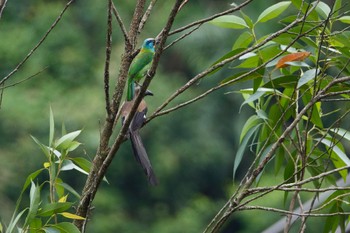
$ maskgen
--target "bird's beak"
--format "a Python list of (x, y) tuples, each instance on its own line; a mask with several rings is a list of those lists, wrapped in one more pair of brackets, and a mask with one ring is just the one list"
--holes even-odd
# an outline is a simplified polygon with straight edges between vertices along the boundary
[(151, 91), (147, 89), (145, 92), (145, 96), (153, 96), (154, 95), (152, 91), (151, 93)]

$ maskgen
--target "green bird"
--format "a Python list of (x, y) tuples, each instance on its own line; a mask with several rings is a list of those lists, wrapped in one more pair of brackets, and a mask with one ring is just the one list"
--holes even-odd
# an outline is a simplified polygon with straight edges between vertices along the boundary
[[(128, 130), (128, 134), (130, 139), (134, 155), (136, 159), (143, 169), (148, 178), (149, 183), (152, 185), (157, 185), (158, 181), (155, 175), (149, 159), (145, 148), (141, 139), (139, 131), (145, 122), (147, 110), (147, 105), (144, 99), (142, 99), (131, 122)], [(136, 98), (139, 94), (140, 88), (138, 85), (135, 89), (135, 83), (130, 76), (128, 80), (127, 99), (123, 105), (121, 109), (121, 113), (122, 125), (130, 112)], [(153, 93), (147, 90), (144, 95), (153, 95)], [(129, 97), (133, 97), (130, 100)], [(131, 91), (134, 93), (129, 93)]]
[(143, 43), (140, 51), (134, 59), (131, 64), (130, 67), (128, 74), (128, 90), (127, 101), (131, 101), (135, 92), (134, 90), (135, 88), (135, 84), (131, 84), (136, 82), (137, 83), (144, 77), (151, 66), (155, 51), (155, 39), (153, 38), (147, 38)]

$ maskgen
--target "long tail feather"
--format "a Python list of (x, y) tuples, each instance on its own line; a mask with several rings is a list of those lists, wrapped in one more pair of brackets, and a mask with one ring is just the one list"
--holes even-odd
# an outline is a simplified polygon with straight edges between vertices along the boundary
[(157, 185), (158, 181), (155, 175), (153, 170), (149, 159), (147, 153), (143, 144), (140, 136), (138, 130), (134, 131), (130, 131), (130, 138), (134, 155), (136, 159), (140, 164), (142, 167), (148, 178), (149, 183), (152, 185)]

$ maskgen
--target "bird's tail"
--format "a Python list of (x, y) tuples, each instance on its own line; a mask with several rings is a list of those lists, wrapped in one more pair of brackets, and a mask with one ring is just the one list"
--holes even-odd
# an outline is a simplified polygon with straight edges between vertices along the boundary
[(152, 185), (157, 185), (158, 181), (155, 175), (153, 170), (149, 159), (147, 153), (143, 144), (140, 136), (138, 130), (134, 130), (136, 131), (130, 131), (130, 138), (133, 151), (135, 157), (142, 167), (148, 178), (149, 183)]

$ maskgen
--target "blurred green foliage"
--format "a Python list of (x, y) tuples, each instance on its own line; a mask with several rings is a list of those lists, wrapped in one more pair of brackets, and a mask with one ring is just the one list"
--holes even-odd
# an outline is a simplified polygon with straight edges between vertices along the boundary
[[(192, 232), (202, 230), (227, 197), (226, 187), (232, 186), (231, 173), (236, 137), (239, 123), (236, 114), (239, 105), (234, 96), (225, 96), (223, 90), (190, 107), (157, 119), (150, 123), (141, 132), (156, 173), (160, 180), (159, 187), (149, 187), (142, 171), (133, 158), (130, 145), (127, 141), (118, 153), (106, 176), (110, 184), (103, 183), (94, 203), (97, 207), (93, 212), (87, 232)], [(2, 162), (0, 173), (0, 215), (3, 222), (8, 222), (26, 175), (43, 166), (44, 158), (29, 135), (33, 135), (43, 142), (47, 141), (49, 112), (49, 106), (53, 108), (57, 129), (64, 123), (68, 131), (84, 129), (79, 139), (84, 144), (74, 152), (74, 156), (86, 156), (92, 159), (98, 145), (100, 123), (105, 116), (103, 89), (103, 70), (104, 66), (107, 4), (103, 1), (76, 1), (67, 11), (62, 20), (42, 45), (27, 62), (5, 85), (15, 83), (47, 67), (45, 71), (28, 81), (4, 91), (0, 114), (0, 155)], [(14, 0), (8, 2), (0, 22), (1, 41), (0, 46), (0, 76), (4, 77), (18, 64), (34, 46), (48, 29), (65, 5), (62, 1), (44, 1), (40, 0), (24, 1)], [(220, 56), (230, 46), (231, 38), (227, 42), (227, 47), (215, 45), (230, 35), (210, 26), (205, 26), (190, 38), (165, 53), (150, 89), (155, 93), (154, 97), (147, 99), (150, 113), (167, 97), (196, 73), (213, 62), (212, 58)], [(228, 2), (194, 1), (177, 17), (176, 27), (227, 8)], [(171, 3), (160, 1), (141, 35), (141, 39), (157, 35), (166, 19)], [(111, 74), (113, 87), (123, 46), (122, 35), (114, 22)], [(87, 177), (69, 170), (62, 179), (80, 191)], [(134, 1), (122, 1), (116, 5), (127, 25), (130, 20), (134, 5)], [(195, 96), (211, 84), (214, 80), (204, 80), (175, 102)], [(219, 32), (216, 38), (211, 35), (213, 30)]]
[[(241, 129), (251, 109), (238, 113), (242, 99), (236, 95), (223, 95), (233, 87), (227, 87), (192, 105), (151, 121), (141, 132), (147, 150), (160, 183), (157, 187), (149, 187), (141, 169), (134, 160), (129, 142), (123, 144), (107, 174), (108, 184), (103, 182), (94, 202), (95, 206), (87, 232), (158, 232), (169, 233), (202, 231), (225, 201), (233, 189), (232, 168)], [(48, 67), (44, 72), (28, 81), (4, 90), (0, 113), (0, 155), (2, 167), (0, 171), (0, 215), (4, 223), (9, 220), (24, 181), (24, 177), (43, 166), (44, 158), (29, 135), (33, 135), (43, 142), (48, 139), (49, 125), (49, 106), (54, 110), (57, 129), (64, 123), (68, 131), (83, 129), (79, 141), (84, 144), (72, 154), (76, 156), (85, 156), (92, 159), (98, 145), (100, 124), (105, 116), (103, 89), (103, 70), (104, 64), (107, 2), (87, 0), (75, 2), (67, 11), (62, 20), (31, 58), (5, 85), (16, 82)], [(168, 50), (162, 58), (160, 66), (150, 88), (156, 96), (147, 98), (150, 113), (178, 88), (194, 75), (210, 65), (229, 50), (237, 37), (237, 30), (223, 30), (209, 25), (205, 25), (192, 35)], [(64, 6), (62, 1), (33, 0), (29, 1), (10, 0), (0, 21), (0, 77), (6, 76), (28, 53), (48, 29)], [(174, 28), (228, 8), (231, 1), (196, 1), (189, 2), (176, 20)], [(250, 211), (230, 221), (223, 232), (257, 232), (279, 218), (278, 214), (252, 218)], [(141, 39), (158, 35), (166, 19), (171, 5), (168, 1), (159, 1), (141, 35)], [(227, 69), (203, 80), (174, 101), (174, 105), (197, 95), (218, 82), (231, 71)], [(114, 22), (111, 73), (112, 79), (116, 77), (123, 46), (122, 35)], [(87, 178), (72, 171), (62, 175), (64, 180), (80, 191)], [(133, 13), (134, 1), (119, 1), (117, 7), (127, 26)], [(245, 9), (252, 18), (268, 4), (263, 1), (256, 1)], [(274, 206), (283, 205), (283, 194), (267, 200)], [(276, 30), (265, 25), (257, 34)], [(240, 89), (248, 84), (240, 84), (234, 87)], [(274, 179), (274, 175), (270, 173), (269, 178)], [(244, 162), (239, 169), (244, 169)]]

